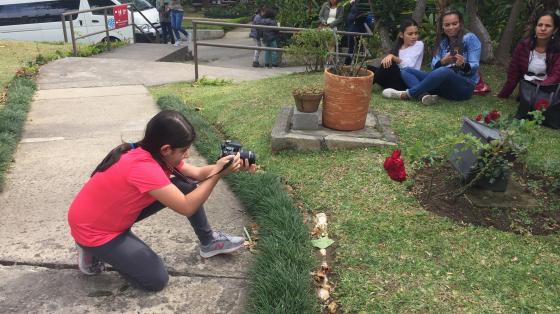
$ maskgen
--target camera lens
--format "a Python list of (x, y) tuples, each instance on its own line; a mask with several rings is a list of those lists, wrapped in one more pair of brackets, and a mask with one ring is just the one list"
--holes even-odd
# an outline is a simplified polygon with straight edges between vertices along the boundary
[(245, 159), (249, 160), (249, 164), (255, 164), (256, 162), (256, 155), (254, 152), (246, 150), (241, 149), (239, 152), (240, 154), (240, 158)]

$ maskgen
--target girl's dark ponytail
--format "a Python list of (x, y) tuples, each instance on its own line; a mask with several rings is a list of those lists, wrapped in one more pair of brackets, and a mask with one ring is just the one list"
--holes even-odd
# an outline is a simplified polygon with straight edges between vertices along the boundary
[(116, 147), (107, 154), (104, 159), (100, 162), (92, 173), (91, 176), (98, 172), (102, 172), (108, 169), (120, 159), (123, 154), (134, 148), (139, 147), (150, 153), (155, 160), (164, 168), (165, 164), (160, 154), (161, 147), (165, 145), (170, 145), (172, 149), (189, 147), (194, 142), (196, 135), (194, 128), (186, 118), (179, 112), (172, 110), (163, 110), (154, 116), (147, 124), (144, 137), (141, 141), (134, 143), (124, 143)]
[(91, 174), (91, 176), (98, 172), (102, 172), (106, 170), (120, 159), (121, 156), (133, 148), (133, 146), (139, 146), (135, 143), (124, 143), (111, 150), (97, 166)]

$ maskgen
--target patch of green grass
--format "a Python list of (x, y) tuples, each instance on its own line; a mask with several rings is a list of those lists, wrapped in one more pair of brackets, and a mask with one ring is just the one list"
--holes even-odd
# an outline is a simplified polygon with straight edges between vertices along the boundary
[(34, 62), (36, 57), (39, 55), (47, 56), (54, 55), (59, 51), (65, 55), (70, 52), (72, 48), (70, 44), (54, 43), (32, 42), (8, 40), (0, 40), (0, 90), (3, 90), (12, 79), (19, 68), (29, 63), (27, 62)]
[[(250, 272), (250, 293), (246, 310), (250, 313), (313, 313), (317, 311), (313, 297), (312, 281), (309, 274), (314, 267), (314, 261), (311, 257), (312, 250), (310, 244), (307, 229), (303, 223), (299, 211), (293, 206), (292, 201), (284, 191), (279, 177), (271, 173), (259, 173), (253, 174), (241, 173), (226, 177), (233, 190), (259, 225), (259, 233), (258, 252)], [(158, 105), (163, 109), (173, 109), (183, 112), (193, 124), (197, 132), (197, 140), (195, 144), (199, 152), (209, 160), (214, 160), (219, 154), (219, 143), (223, 141), (219, 136), (219, 131), (209, 124), (191, 108), (185, 107), (182, 100), (175, 96), (163, 96), (158, 99)]]
[(9, 85), (7, 93), (7, 97), (4, 108), (0, 112), (0, 190), (2, 190), (3, 184), (5, 179), (5, 175), (11, 162), (24, 125), (33, 95), (36, 89), (36, 85), (34, 81), (28, 78), (20, 77), (15, 77)]
[[(320, 74), (309, 75), (291, 75), (221, 87), (209, 86), (193, 87), (187, 84), (174, 84), (150, 89), (155, 96), (177, 94), (192, 107), (200, 108), (199, 114), (224, 134), (257, 153), (259, 163), (266, 172), (278, 175), (293, 187), (295, 199), (304, 203), (308, 211), (328, 213), (330, 234), (336, 241), (336, 259), (333, 266), (336, 277), (335, 297), (344, 312), (560, 312), (560, 235), (538, 236), (512, 234), (493, 229), (460, 224), (424, 210), (404, 185), (393, 182), (386, 175), (382, 164), (393, 149), (373, 147), (365, 149), (312, 152), (283, 152), (273, 156), (270, 151), (270, 134), (280, 107), (293, 105), (291, 88), (323, 80)], [(394, 130), (400, 138), (399, 148), (403, 150), (406, 164), (406, 151), (418, 142), (424, 143), (459, 130), (463, 116), (473, 117), (479, 112), (496, 108), (504, 114), (515, 114), (516, 101), (499, 99), (491, 95), (474, 97), (464, 102), (441, 101), (438, 105), (427, 107), (413, 101), (386, 100), (380, 97), (380, 90), (375, 88), (370, 105), (373, 109), (389, 116)], [(542, 127), (540, 136), (531, 147), (528, 166), (531, 171), (555, 177), (560, 176), (560, 132)], [(495, 94), (505, 78), (505, 69), (484, 65), (482, 71)]]

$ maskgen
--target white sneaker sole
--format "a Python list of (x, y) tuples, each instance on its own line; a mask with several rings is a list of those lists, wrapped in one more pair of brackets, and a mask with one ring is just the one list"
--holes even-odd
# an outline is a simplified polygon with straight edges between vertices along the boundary
[(387, 88), (382, 91), (382, 96), (386, 98), (401, 100), (401, 94), (402, 92), (391, 88)]
[(439, 98), (437, 95), (425, 95), (424, 97), (423, 95), (421, 102), (425, 105), (433, 105), (437, 103)]
[(204, 252), (201, 250), (199, 250), (201, 257), (206, 258), (212, 257), (216, 255), (222, 254), (226, 254), (231, 253), (243, 247), (243, 243), (240, 244), (240, 245), (236, 247), (232, 247), (228, 249), (216, 250), (209, 252)]

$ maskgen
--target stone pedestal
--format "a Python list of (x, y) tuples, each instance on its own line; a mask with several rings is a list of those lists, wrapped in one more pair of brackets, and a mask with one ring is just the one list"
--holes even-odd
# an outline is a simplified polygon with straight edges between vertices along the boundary
[(302, 112), (294, 108), (292, 119), (292, 129), (297, 130), (315, 130), (319, 129), (320, 119), (321, 114), (320, 111), (309, 113)]

